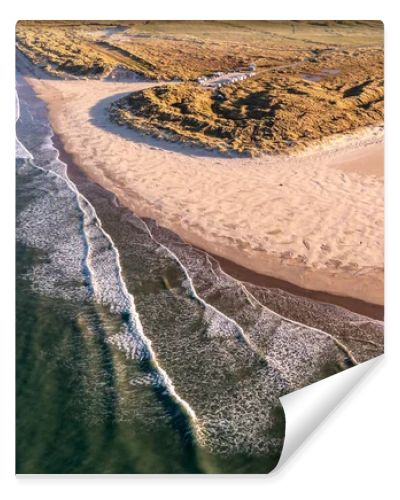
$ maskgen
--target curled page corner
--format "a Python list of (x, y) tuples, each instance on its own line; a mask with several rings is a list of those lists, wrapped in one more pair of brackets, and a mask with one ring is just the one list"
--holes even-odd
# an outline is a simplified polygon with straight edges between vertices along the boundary
[(285, 413), (286, 425), (286, 429), (284, 445), (280, 459), (275, 471), (279, 470), (297, 450), (308, 437), (325, 419), (370, 370), (383, 360), (383, 355), (351, 368), (301, 389), (280, 398)]

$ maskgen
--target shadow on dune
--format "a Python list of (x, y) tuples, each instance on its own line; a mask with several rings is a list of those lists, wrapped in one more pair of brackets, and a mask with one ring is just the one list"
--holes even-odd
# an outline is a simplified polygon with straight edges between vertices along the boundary
[(233, 158), (238, 156), (235, 154), (227, 154), (217, 151), (211, 151), (198, 147), (186, 144), (170, 142), (163, 139), (159, 139), (146, 135), (126, 126), (117, 125), (111, 121), (108, 111), (108, 109), (112, 103), (132, 92), (133, 91), (129, 91), (115, 94), (111, 96), (100, 100), (89, 111), (90, 117), (90, 121), (93, 125), (106, 131), (117, 135), (125, 139), (147, 146), (151, 149), (162, 150), (179, 153), (192, 156), (214, 158)]

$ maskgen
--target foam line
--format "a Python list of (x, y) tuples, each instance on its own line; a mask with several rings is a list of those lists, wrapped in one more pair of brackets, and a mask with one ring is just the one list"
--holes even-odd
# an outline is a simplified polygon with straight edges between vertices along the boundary
[(234, 319), (229, 317), (212, 305), (208, 303), (198, 295), (191, 277), (190, 276), (187, 269), (176, 254), (166, 246), (155, 239), (148, 225), (141, 219), (139, 219), (143, 224), (150, 237), (155, 243), (166, 251), (179, 265), (184, 273), (190, 289), (191, 295), (207, 309), (211, 310), (218, 315), (234, 326), (240, 337), (251, 350), (263, 359), (265, 360), (265, 357), (252, 342), (245, 333), (243, 329)]
[[(28, 151), (22, 143), (21, 143), (16, 134), (16, 154), (17, 158), (27, 158), (32, 160), (33, 158), (32, 154)], [(20, 106), (17, 89), (16, 91), (16, 122), (19, 120), (20, 116)]]
[[(359, 364), (353, 354), (348, 348), (348, 347), (331, 334), (315, 327), (309, 326), (288, 318), (274, 311), (263, 304), (246, 288), (243, 282), (227, 274), (222, 268), (217, 260), (213, 259), (217, 264), (220, 272), (229, 279), (237, 283), (241, 288), (250, 304), (254, 307), (254, 303), (266, 310), (273, 315), (290, 324), (314, 331), (322, 335), (329, 337), (334, 342), (336, 346), (346, 354), (353, 364), (354, 366)], [(191, 286), (192, 292), (206, 307), (210, 307), (219, 314), (233, 323), (241, 332), (250, 347), (258, 353), (257, 349), (244, 333), (243, 329), (237, 322), (206, 302), (198, 296), (193, 283), (184, 265), (174, 253), (164, 245), (157, 241), (152, 235), (150, 230), (143, 220), (142, 221), (153, 240), (171, 254), (182, 268), (184, 271)], [(212, 270), (213, 267), (211, 263), (209, 254), (201, 249), (195, 249), (204, 254), (205, 254), (211, 268)], [(271, 361), (269, 357), (265, 357), (260, 352), (260, 356), (262, 356), (269, 361)], [(184, 244), (190, 246), (186, 241)]]
[[(307, 325), (286, 317), (269, 308), (258, 300), (247, 288), (243, 282), (233, 277), (225, 272), (222, 268), (218, 261), (214, 259), (217, 263), (220, 272), (227, 277), (234, 281), (238, 283), (241, 288), (252, 306), (255, 305), (251, 302), (253, 301), (262, 308), (266, 310), (273, 315), (278, 317), (283, 320), (291, 324), (312, 330), (318, 333), (326, 336), (332, 339), (332, 340), (337, 346), (340, 349), (347, 355), (354, 365), (358, 365), (358, 362), (350, 350), (340, 341), (335, 337), (327, 332), (317, 328)], [(205, 252), (199, 249), (201, 252)], [(370, 321), (376, 321), (375, 319)]]
[[(58, 162), (64, 165), (64, 177), (57, 173), (51, 170), (47, 170), (37, 165), (32, 160), (31, 164), (36, 168), (48, 174), (53, 175), (65, 182), (70, 189), (75, 193), (80, 210), (82, 211), (83, 217), (88, 216), (82, 203), (86, 204), (97, 224), (98, 228), (110, 244), (115, 256), (115, 263), (120, 283), (121, 288), (127, 301), (129, 314), (128, 327), (131, 333), (138, 334), (146, 348), (149, 355), (149, 362), (158, 374), (162, 383), (172, 398), (183, 410), (189, 419), (197, 438), (201, 439), (201, 432), (196, 414), (189, 404), (184, 399), (180, 397), (167, 373), (159, 364), (150, 339), (147, 338), (144, 332), (143, 327), (136, 309), (133, 296), (129, 292), (123, 278), (119, 252), (110, 236), (104, 229), (93, 205), (80, 193), (75, 184), (69, 177), (67, 171), (67, 165), (59, 159), (59, 150), (51, 143), (56, 153)], [(92, 278), (93, 272), (88, 258), (90, 251), (90, 242), (87, 237), (87, 234), (83, 231), (87, 249), (85, 256), (87, 269)], [(17, 94), (18, 108), (17, 120), (19, 117), (19, 100)], [(94, 290), (96, 290), (96, 285), (94, 281), (92, 284)]]

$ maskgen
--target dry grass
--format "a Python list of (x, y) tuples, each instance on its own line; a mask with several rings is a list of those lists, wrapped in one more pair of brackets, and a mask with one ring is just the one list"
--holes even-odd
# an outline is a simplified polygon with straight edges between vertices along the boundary
[[(81, 22), (77, 21), (42, 22), (18, 22), (17, 29), (17, 48), (35, 64), (51, 74), (66, 77), (102, 78), (123, 71), (129, 76), (131, 72), (157, 80), (179, 80), (187, 83), (149, 89), (113, 104), (112, 115), (115, 121), (170, 140), (190, 141), (209, 147), (253, 154), (262, 151), (294, 150), (329, 134), (347, 132), (357, 127), (379, 123), (383, 120), (383, 24), (371, 21), (289, 21), (285, 22), (255, 21), (146, 21)], [(198, 77), (218, 71), (226, 72), (247, 69), (251, 62), (257, 65), (257, 77), (223, 87), (217, 99), (213, 90), (204, 88), (195, 83)]]
[(302, 60), (318, 48), (382, 45), (383, 41), (382, 24), (373, 22), (361, 23), (354, 22), (340, 23), (316, 21), (311, 22), (231, 21), (115, 21), (111, 22), (97, 21), (19, 21), (16, 32), (17, 46), (31, 61), (53, 74), (98, 77), (104, 76), (116, 67), (134, 71), (148, 78), (190, 80), (215, 71), (226, 71), (247, 66), (252, 61), (261, 69)]
[(318, 141), (331, 134), (348, 132), (359, 127), (381, 123), (383, 119), (383, 52), (375, 49), (356, 49), (352, 51), (328, 51), (314, 61), (288, 68), (261, 72), (257, 77), (226, 86), (216, 91), (191, 83), (164, 86), (148, 89), (120, 100), (111, 107), (111, 114), (116, 123), (127, 125), (168, 140), (198, 143), (209, 148), (253, 154), (264, 151), (298, 150), (311, 142)]

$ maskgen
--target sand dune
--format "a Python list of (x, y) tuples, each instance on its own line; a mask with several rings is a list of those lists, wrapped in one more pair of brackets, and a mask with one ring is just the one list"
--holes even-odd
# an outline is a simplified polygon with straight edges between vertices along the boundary
[(48, 104), (53, 127), (60, 136), (67, 151), (88, 176), (116, 194), (124, 204), (140, 215), (152, 217), (191, 243), (260, 273), (289, 281), (299, 286), (356, 298), (383, 305), (383, 141), (381, 128), (373, 128), (314, 148), (296, 157), (226, 158), (220, 155), (158, 141), (110, 123), (106, 111), (108, 104), (122, 95), (152, 85), (144, 82), (120, 83), (97, 81), (58, 81), (28, 79), (35, 90)]

